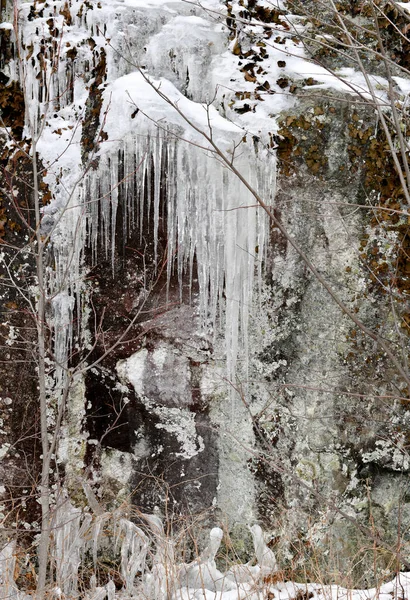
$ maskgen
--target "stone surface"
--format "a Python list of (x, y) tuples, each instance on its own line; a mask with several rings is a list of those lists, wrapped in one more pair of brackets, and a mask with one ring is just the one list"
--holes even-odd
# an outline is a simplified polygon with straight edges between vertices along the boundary
[[(261, 282), (255, 278), (255, 304), (249, 308), (249, 348), (239, 353), (236, 381), (227, 381), (223, 332), (226, 315), (220, 314), (215, 331), (200, 323), (198, 273), (195, 259), (179, 282), (176, 267), (167, 281), (167, 256), (166, 172), (157, 175), (162, 183), (157, 240), (153, 240), (154, 216), (143, 216), (139, 233), (129, 225), (124, 198), (119, 194), (113, 249), (90, 241), (83, 254), (81, 267), (87, 275), (81, 294), (82, 333), (75, 340), (72, 368), (85, 356), (92, 367), (79, 378), (69, 397), (58, 458), (69, 488), (83, 502), (77, 479), (86, 476), (109, 509), (128, 499), (139, 509), (172, 517), (200, 515), (231, 530), (237, 552), (246, 553), (242, 545), (245, 526), (259, 519), (272, 532), (281, 565), (313, 574), (317, 568), (330, 579), (343, 572), (357, 585), (374, 577), (373, 566), (391, 570), (399, 532), (404, 556), (409, 551), (410, 499), (407, 478), (410, 469), (408, 392), (390, 363), (372, 340), (366, 339), (318, 283), (294, 248), (272, 223)], [(401, 193), (373, 113), (347, 93), (335, 100), (331, 91), (304, 88), (276, 120), (275, 134), (279, 163), (274, 213), (345, 304), (368, 327), (384, 336), (406, 363), (408, 348), (405, 296), (408, 274), (406, 218), (392, 222), (367, 207)], [(139, 8), (135, 14), (128, 8), (115, 15), (118, 31), (129, 25), (130, 40), (120, 51), (146, 52), (146, 59), (156, 77), (168, 77), (187, 97), (206, 102), (213, 62), (228, 49), (227, 31), (213, 27), (186, 4), (176, 11), (171, 2), (167, 8)], [(12, 327), (28, 327), (27, 314), (21, 311), (13, 291), (1, 296), (6, 309), (1, 329), (3, 349), (1, 405), (5, 415), (3, 455), (16, 443), (16, 453), (5, 461), (9, 500), (18, 484), (26, 488), (29, 468), (19, 475), (22, 457), (39, 469), (37, 414), (31, 431), (24, 411), (36, 403), (35, 363), (27, 363), (26, 377), (21, 378), (17, 360), (24, 360), (23, 350), (15, 346)], [(84, 162), (100, 143), (98, 128), (104, 121), (101, 94), (108, 75), (114, 78), (133, 69), (128, 60), (109, 49), (94, 51), (94, 42), (78, 49), (92, 61), (84, 78), (89, 85), (81, 147)], [(180, 32), (190, 23), (198, 36), (185, 40)], [(12, 111), (7, 118), (15, 121), (15, 135), (22, 135), (21, 123)], [(109, 228), (96, 208), (97, 229)], [(228, 114), (229, 93), (218, 108)], [(36, 445), (20, 441), (25, 434), (35, 437)], [(99, 156), (89, 167), (99, 176)], [(139, 36), (135, 23), (144, 24), (144, 37)], [(4, 156), (2, 165), (8, 168), (13, 157)], [(379, 176), (383, 169), (394, 190)], [(15, 240), (13, 230), (7, 230), (6, 241)], [(9, 97), (10, 89), (2, 85), (0, 94)], [(257, 116), (258, 128), (270, 118)], [(145, 191), (141, 201), (151, 201), (150, 191)], [(157, 176), (147, 168), (146, 179)], [(34, 343), (30, 333), (24, 342)]]

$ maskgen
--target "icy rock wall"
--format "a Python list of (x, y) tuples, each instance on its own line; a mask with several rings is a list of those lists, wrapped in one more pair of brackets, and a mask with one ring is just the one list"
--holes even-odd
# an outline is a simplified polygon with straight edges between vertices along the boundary
[[(144, 217), (153, 218), (154, 253), (157, 260), (157, 242), (161, 194), (165, 195), (168, 253), (177, 256), (177, 273), (179, 281), (186, 270), (191, 281), (195, 256), (198, 272), (201, 320), (205, 322), (209, 316), (213, 327), (224, 289), (228, 308), (225, 334), (228, 359), (228, 377), (233, 378), (239, 343), (239, 328), (242, 332), (241, 345), (246, 346), (248, 309), (251, 304), (255, 269), (261, 277), (261, 260), (255, 259), (255, 247), (263, 258), (266, 233), (266, 217), (252, 206), (252, 196), (212, 151), (206, 140), (163, 100), (136, 69), (140, 63), (141, 48), (134, 48), (134, 37), (140, 41), (151, 39), (154, 71), (170, 76), (168, 66), (157, 59), (165, 53), (161, 44), (170, 45), (169, 32), (181, 39), (179, 27), (192, 29), (193, 34), (184, 38), (185, 45), (177, 51), (182, 60), (199, 53), (204, 45), (207, 51), (198, 60), (206, 70), (213, 55), (210, 49), (221, 50), (223, 45), (219, 26), (211, 28), (209, 23), (198, 17), (172, 16), (172, 26), (164, 26), (158, 38), (151, 35), (165, 19), (163, 11), (173, 14), (172, 3), (145, 11), (140, 7), (99, 5), (88, 11), (78, 2), (66, 7), (69, 15), (57, 4), (43, 9), (37, 19), (30, 19), (22, 24), (20, 43), (26, 54), (22, 69), (28, 102), (26, 120), (28, 131), (41, 135), (38, 146), (42, 157), (51, 166), (45, 178), (57, 197), (45, 210), (44, 230), (56, 227), (53, 240), (58, 263), (52, 289), (59, 290), (68, 262), (73, 270), (81, 264), (86, 228), (94, 254), (101, 243), (114, 258), (118, 195), (124, 204), (123, 236), (138, 227), (141, 235)], [(166, 81), (152, 81), (170, 98), (194, 125), (215, 138), (220, 147), (266, 199), (274, 196), (274, 165), (258, 158), (251, 146), (241, 140), (245, 134), (239, 127), (221, 118), (213, 107), (190, 102)], [(98, 169), (82, 164), (78, 146), (87, 87), (104, 65), (101, 92), (100, 122), (93, 152)], [(59, 294), (54, 302), (57, 320), (66, 319), (63, 332), (72, 320), (73, 301)], [(47, 24), (55, 48), (47, 48), (37, 33)], [(198, 78), (191, 95), (202, 101), (198, 81), (206, 88), (200, 70), (193, 68)], [(64, 49), (56, 56), (60, 31), (64, 33)], [(93, 32), (92, 42), (80, 45), (76, 39), (82, 34), (84, 39)], [(59, 348), (70, 344), (70, 331), (58, 344)], [(62, 155), (57, 166), (51, 161), (60, 148)], [(167, 273), (169, 281), (174, 263), (168, 260)], [(188, 68), (185, 64), (175, 72), (177, 76)], [(40, 115), (48, 115), (49, 120), (38, 122)], [(126, 37), (126, 47), (116, 46)], [(29, 4), (23, 7), (30, 17)], [(63, 360), (62, 351), (58, 351), (58, 359)], [(82, 279), (73, 273), (73, 281)]]
[[(177, 507), (199, 510), (215, 505), (229, 522), (250, 520), (257, 511), (281, 534), (281, 558), (286, 561), (298, 556), (297, 539), (322, 547), (325, 561), (329, 539), (334, 541), (335, 564), (345, 567), (363, 542), (327, 501), (329, 497), (365, 522), (371, 509), (390, 536), (400, 526), (401, 513), (409, 523), (408, 486), (401, 474), (409, 471), (406, 437), (408, 415), (394, 395), (402, 388), (383, 358), (361, 339), (310, 274), (298, 255), (275, 227), (269, 228), (249, 195), (211, 152), (208, 143), (149, 85), (142, 72), (198, 127), (210, 134), (269, 203), (276, 192), (274, 149), (278, 149), (282, 168), (274, 211), (342, 298), (372, 328), (384, 327), (393, 340), (394, 320), (381, 293), (373, 288), (362, 240), (371, 240), (371, 261), (393, 252), (398, 231), (374, 232), (363, 206), (377, 197), (364, 194), (365, 172), (351, 155), (366, 156), (367, 147), (357, 149), (358, 139), (377, 143), (377, 128), (369, 112), (342, 99), (357, 86), (366, 98), (364, 76), (342, 67), (337, 79), (321, 66), (305, 60), (304, 51), (271, 7), (277, 38), (268, 27), (235, 24), (227, 30), (217, 17), (183, 2), (126, 2), (22, 4), (20, 31), (28, 100), (26, 130), (44, 124), (38, 148), (47, 170), (44, 180), (52, 191), (53, 201), (44, 208), (43, 230), (54, 227), (50, 293), (64, 289), (52, 299), (57, 360), (64, 364), (70, 351), (74, 310), (84, 343), (97, 360), (135, 317), (144, 294), (149, 296), (127, 343), (87, 375), (84, 386), (89, 418), (80, 410), (71, 410), (81, 443), (67, 446), (81, 472), (85, 444), (95, 449), (104, 435), (104, 446), (97, 458), (105, 479), (117, 500), (137, 488), (136, 502), (151, 507), (165, 504), (167, 494), (141, 488), (141, 479), (170, 484)], [(98, 410), (121, 414), (117, 431), (97, 428)], [(94, 348), (89, 313), (104, 318), (107, 326)], [(374, 78), (378, 99), (387, 100), (385, 79)], [(396, 77), (398, 98), (407, 89), (404, 81)], [(84, 273), (101, 285), (84, 287)], [(16, 77), (15, 63), (8, 64), (8, 75)], [(148, 284), (159, 277), (159, 289)], [(309, 496), (300, 481), (314, 490)], [(332, 102), (335, 89), (342, 100)], [(262, 260), (268, 265), (262, 278)]]
[[(136, 278), (151, 281), (165, 273), (163, 304), (191, 303), (194, 307), (189, 334), (195, 341), (205, 338), (207, 350), (190, 349), (174, 326), (171, 346), (156, 340), (154, 350), (130, 345), (129, 356), (114, 352), (111, 360), (132, 361), (148, 352), (147, 364), (153, 386), (111, 367), (102, 367), (98, 376), (112, 378), (123, 409), (128, 391), (137, 405), (136, 415), (149, 414), (155, 419), (156, 442), (143, 441), (143, 424), (136, 424), (134, 436), (130, 424), (136, 421), (131, 406), (126, 410), (132, 448), (136, 448), (134, 469), (161, 452), (181, 461), (172, 478), (192, 477), (198, 471), (217, 480), (219, 444), (221, 471), (227, 474), (206, 493), (200, 492), (201, 482), (195, 483), (199, 509), (230, 499), (223, 511), (229, 519), (248, 520), (253, 513), (253, 479), (246, 467), (248, 457), (246, 448), (232, 450), (237, 444), (252, 445), (253, 433), (248, 413), (235, 388), (237, 374), (245, 387), (248, 374), (248, 336), (249, 314), (258, 303), (256, 290), (260, 289), (268, 228), (265, 216), (247, 190), (222, 162), (200, 131), (204, 131), (270, 203), (275, 191), (275, 159), (239, 126), (223, 118), (210, 103), (214, 95), (211, 64), (214, 57), (226, 50), (227, 42), (223, 26), (204, 12), (183, 3), (160, 4), (55, 2), (41, 7), (22, 2), (18, 34), (22, 59), (20, 69), (26, 96), (26, 136), (38, 137), (37, 148), (45, 167), (44, 180), (53, 198), (44, 209), (42, 227), (45, 235), (52, 231), (52, 250), (48, 272), (51, 303), (49, 322), (53, 332), (57, 368), (50, 380), (50, 395), (63, 387), (65, 368), (73, 351), (93, 350), (93, 339), (87, 321), (92, 311), (90, 286), (85, 285), (84, 273), (101, 261), (110, 265), (110, 278), (119, 276), (119, 246), (131, 238), (142, 249), (148, 237), (152, 252), (149, 277), (146, 268), (136, 267)], [(77, 423), (78, 440), (61, 444), (60, 461), (71, 463), (66, 473), (78, 474), (88, 434), (84, 429), (84, 412), (74, 409), (67, 412), (68, 425), (62, 430), (72, 436)], [(125, 302), (133, 309), (154, 290), (141, 288)], [(114, 473), (108, 453), (101, 458), (103, 472)], [(99, 403), (85, 383), (85, 395), (89, 407)], [(179, 378), (187, 384), (179, 395), (171, 379)], [(231, 500), (238, 487), (242, 498), (240, 504)], [(156, 92), (155, 87), (175, 104), (174, 108)], [(217, 427), (225, 430), (219, 441), (214, 432)], [(173, 440), (171, 453), (163, 440)], [(165, 354), (164, 365), (158, 363), (160, 354)], [(130, 462), (119, 459), (119, 468)], [(91, 451), (96, 440), (90, 438)], [(213, 379), (210, 389), (205, 382)]]
[[(254, 391), (266, 408), (256, 417), (263, 440), (260, 460), (254, 463), (255, 475), (260, 481), (259, 511), (275, 521), (280, 532), (283, 556), (293, 554), (298, 534), (313, 543), (319, 564), (334, 564), (336, 569), (347, 569), (358, 582), (371, 575), (371, 558), (361, 545), (366, 537), (345, 515), (367, 525), (370, 513), (384, 529), (384, 539), (395, 540), (400, 510), (398, 497), (402, 498), (404, 520), (408, 523), (407, 485), (401, 473), (408, 472), (408, 454), (403, 446), (402, 427), (407, 430), (409, 415), (394, 398), (396, 376), (385, 358), (363, 339), (349, 320), (342, 315), (323, 288), (309, 273), (297, 254), (277, 230), (271, 237), (270, 273), (260, 315), (253, 324), (254, 330), (251, 348), (259, 347), (252, 360)], [(275, 207), (288, 230), (304, 249), (339, 296), (370, 327), (376, 330), (382, 326), (391, 334), (388, 301), (371, 282), (368, 267), (362, 250), (368, 238), (379, 237), (378, 247), (391, 245), (392, 229), (382, 227), (375, 233), (363, 205), (363, 183), (354, 170), (346, 175), (345, 168), (352, 163), (348, 153), (349, 133), (356, 117), (360, 128), (374, 130), (370, 115), (356, 107), (350, 113), (347, 102), (336, 106), (326, 97), (319, 103), (306, 91), (298, 107), (286, 113), (282, 121), (282, 134), (295, 133), (295, 142), (308, 156), (311, 148), (319, 148), (324, 159), (317, 177), (297, 151), (290, 159), (297, 165), (297, 172), (288, 173), (289, 157), (283, 161)], [(352, 555), (364, 557), (360, 567), (352, 565)], [(309, 524), (311, 514), (321, 515)], [(380, 566), (386, 558), (379, 556)]]

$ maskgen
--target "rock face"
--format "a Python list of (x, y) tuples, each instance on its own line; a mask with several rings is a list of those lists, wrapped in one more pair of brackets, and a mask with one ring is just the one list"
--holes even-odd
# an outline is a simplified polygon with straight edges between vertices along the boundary
[[(337, 78), (329, 85), (329, 71), (316, 65), (310, 78), (298, 39), (294, 40), (283, 7), (212, 5), (207, 11), (186, 2), (72, 2), (23, 3), (17, 40), (10, 27), (2, 26), (0, 106), (15, 102), (5, 109), (2, 136), (11, 132), (28, 154), (31, 134), (39, 131), (44, 234), (51, 232), (49, 260), (50, 408), (68, 368), (73, 377), (56, 463), (64, 467), (66, 487), (80, 502), (79, 479), (86, 477), (109, 508), (127, 499), (146, 512), (158, 509), (169, 517), (204, 513), (211, 522), (224, 523), (240, 539), (244, 525), (259, 519), (277, 536), (279, 561), (306, 571), (346, 572), (356, 584), (372, 576), (373, 563), (390, 570), (398, 533), (406, 556), (410, 523), (407, 384), (383, 350), (352, 321), (347, 312), (387, 342), (405, 371), (408, 347), (408, 237), (403, 192), (386, 140), (370, 106)], [(24, 448), (38, 468), (40, 452), (19, 439), (24, 399), (34, 402), (36, 391), (35, 359), (26, 366), (31, 377), (18, 389), (16, 366), (3, 366), (2, 408), (16, 421), (5, 433), (5, 443), (16, 446), (7, 456), (5, 502), (15, 493), (16, 459)], [(23, 246), (26, 229), (13, 230), (12, 210), (30, 208), (30, 186), (15, 185), (16, 204), (10, 194), (10, 173), (15, 174), (16, 148), (10, 140), (4, 146), (0, 237), (7, 245), (3, 259), (10, 277), (14, 245)], [(7, 312), (1, 329), (5, 360), (21, 354), (12, 332), (27, 327), (23, 296), (1, 290)], [(255, 199), (214, 151), (213, 142), (258, 192), (287, 231), (287, 236), (255, 204)], [(298, 246), (345, 306), (344, 312), (312, 273)], [(22, 279), (21, 288), (35, 298), (34, 283)], [(398, 105), (406, 85), (396, 76)], [(274, 22), (279, 37), (269, 43)], [(26, 184), (32, 176), (21, 164)], [(20, 117), (25, 108), (25, 131)], [(23, 58), (17, 62), (16, 44)]]

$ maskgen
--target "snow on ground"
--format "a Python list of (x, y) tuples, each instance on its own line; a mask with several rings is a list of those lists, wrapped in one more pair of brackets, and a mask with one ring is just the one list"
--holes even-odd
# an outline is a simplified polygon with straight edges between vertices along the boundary
[[(299, 18), (289, 15), (283, 18), (283, 25), (272, 25), (273, 35), (269, 34), (269, 25), (253, 20), (246, 21), (240, 17), (244, 9), (240, 2), (232, 2), (232, 15), (237, 17), (237, 37), (233, 40), (225, 53), (213, 60), (213, 83), (217, 91), (217, 99), (224, 107), (227, 118), (234, 120), (251, 133), (266, 140), (267, 132), (277, 132), (277, 116), (297, 105), (297, 97), (289, 90), (292, 84), (302, 84), (310, 79), (309, 90), (315, 91), (319, 95), (320, 91), (333, 90), (339, 93), (357, 95), (369, 100), (374, 98), (382, 103), (386, 103), (388, 83), (385, 78), (369, 74), (370, 89), (367, 84), (365, 76), (352, 68), (343, 68), (332, 72), (310, 60), (301, 42), (297, 38), (297, 33), (304, 33)], [(241, 48), (242, 52), (250, 57), (239, 60), (235, 53), (238, 41), (248, 40), (247, 46)], [(252, 62), (258, 55), (264, 59), (253, 69), (247, 70), (247, 63)], [(237, 114), (246, 104), (252, 109), (243, 114)], [(222, 14), (221, 10), (211, 9), (210, 15)], [(268, 2), (266, 6), (271, 9), (277, 4)], [(238, 100), (239, 91), (246, 98)], [(262, 90), (266, 81), (270, 89)], [(284, 85), (285, 78), (289, 82), (288, 86)], [(252, 77), (243, 77), (245, 72)]]

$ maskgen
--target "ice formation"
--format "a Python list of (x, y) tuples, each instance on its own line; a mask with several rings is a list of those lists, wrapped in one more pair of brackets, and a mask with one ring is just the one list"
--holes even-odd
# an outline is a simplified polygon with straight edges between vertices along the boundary
[[(223, 531), (217, 526), (210, 531), (208, 546), (191, 562), (186, 564), (177, 560), (177, 538), (170, 537), (165, 533), (161, 520), (155, 515), (139, 514), (141, 525), (137, 526), (126, 517), (124, 511), (94, 515), (74, 507), (67, 498), (60, 496), (57, 502), (53, 531), (51, 551), (55, 562), (55, 567), (50, 585), (50, 597), (65, 599), (84, 598), (88, 600), (194, 600), (261, 600), (268, 597), (277, 600), (295, 600), (303, 595), (314, 600), (378, 600), (397, 600), (408, 597), (410, 590), (410, 573), (400, 573), (391, 581), (376, 588), (364, 590), (349, 590), (339, 586), (310, 583), (285, 582), (279, 575), (274, 554), (266, 545), (261, 528), (257, 525), (251, 527), (257, 564), (235, 564), (224, 573), (217, 568), (215, 561), (223, 536)], [(11, 542), (0, 551), (0, 599), (31, 600), (36, 597), (20, 591), (15, 581), (16, 551), (15, 543)], [(118, 566), (121, 584), (110, 579), (105, 585), (99, 586), (95, 573), (88, 580), (83, 575), (82, 566), (91, 552), (96, 573), (97, 560), (107, 551), (112, 554), (112, 559)]]
[[(39, 136), (37, 147), (47, 171), (45, 181), (53, 192), (53, 201), (44, 209), (43, 228), (51, 228), (56, 268), (50, 275), (55, 321), (63, 325), (54, 327), (57, 363), (64, 366), (69, 355), (75, 306), (81, 321), (81, 265), (88, 234), (94, 253), (101, 244), (113, 262), (118, 203), (124, 204), (124, 235), (136, 228), (142, 233), (143, 216), (152, 216), (156, 254), (161, 203), (165, 204), (167, 219), (167, 256), (177, 260), (167, 260), (168, 282), (174, 268), (180, 281), (192, 281), (196, 262), (201, 320), (216, 328), (218, 314), (226, 315), (224, 327), (228, 379), (234, 382), (237, 356), (242, 353), (246, 375), (248, 321), (254, 300), (255, 272), (260, 276), (267, 236), (266, 217), (255, 205), (255, 199), (211, 150), (210, 145), (195, 128), (209, 134), (269, 205), (275, 194), (275, 157), (263, 148), (269, 132), (278, 129), (273, 117), (296, 101), (274, 91), (279, 74), (278, 59), (286, 58), (288, 70), (295, 81), (313, 75), (321, 88), (332, 86), (342, 90), (363, 89), (364, 84), (357, 73), (346, 70), (334, 78), (325, 69), (305, 60), (304, 51), (284, 29), (285, 45), (271, 44), (269, 60), (264, 62), (264, 71), (273, 87), (245, 114), (239, 114), (243, 101), (234, 100), (234, 88), (252, 95), (254, 89), (238, 70), (237, 59), (229, 48), (220, 5), (216, 0), (207, 0), (206, 9), (176, 0), (103, 0), (89, 3), (52, 1), (48, 3), (36, 18), (29, 18), (31, 2), (21, 2), (19, 31), (22, 70), (26, 99), (26, 136)], [(86, 161), (80, 150), (87, 99), (99, 71), (100, 83), (94, 91), (102, 96), (98, 130)], [(374, 77), (374, 87), (382, 90), (387, 82)], [(174, 107), (157, 94), (155, 86), (173, 102)], [(189, 123), (180, 116), (175, 106), (189, 119)], [(258, 30), (252, 23), (243, 27)]]
[[(201, 69), (195, 70), (199, 63), (206, 66), (226, 42), (220, 25), (212, 25), (201, 17), (192, 15), (193, 9), (179, 2), (177, 15), (174, 3), (160, 2), (148, 7), (138, 2), (114, 3), (100, 2), (89, 11), (77, 0), (70, 3), (71, 23), (64, 19), (59, 1), (51, 3), (42, 16), (28, 21), (29, 3), (23, 3), (20, 30), (24, 85), (27, 99), (26, 134), (38, 136), (38, 151), (47, 168), (46, 180), (55, 198), (44, 210), (43, 229), (52, 232), (56, 269), (50, 273), (50, 295), (53, 299), (56, 354), (59, 365), (66, 365), (72, 336), (71, 327), (75, 306), (81, 316), (81, 269), (84, 245), (88, 242), (95, 253), (101, 245), (114, 264), (115, 237), (118, 203), (124, 206), (124, 236), (136, 229), (143, 235), (142, 224), (145, 217), (152, 218), (155, 251), (158, 261), (158, 233), (161, 201), (165, 203), (167, 218), (167, 268), (168, 282), (174, 269), (181, 284), (185, 277), (192, 284), (196, 264), (199, 290), (199, 310), (202, 323), (215, 327), (222, 308), (225, 315), (225, 340), (228, 379), (234, 380), (237, 355), (242, 348), (246, 367), (248, 319), (253, 300), (256, 272), (260, 279), (267, 229), (265, 216), (245, 187), (213, 151), (206, 139), (157, 93), (155, 86), (171, 100), (196, 128), (211, 136), (225, 154), (269, 203), (275, 192), (275, 158), (255, 147), (251, 136), (238, 126), (223, 118), (213, 106), (189, 100), (167, 79), (151, 80), (149, 72), (138, 72), (137, 64), (147, 41), (145, 58), (153, 73), (167, 73), (177, 85), (182, 72), (191, 72), (187, 93), (203, 102), (206, 98), (200, 93)], [(106, 139), (92, 150), (88, 160), (98, 164), (98, 170), (83, 162), (80, 150), (82, 123), (89, 85), (93, 81), (91, 70), (103, 60), (105, 67), (100, 125)], [(172, 41), (180, 29), (192, 29), (178, 55), (178, 63), (160, 60), (162, 45)], [(47, 29), (55, 36), (50, 46), (38, 33)], [(75, 61), (68, 58), (75, 47)], [(93, 44), (87, 43), (91, 31)]]
[[(5, 545), (0, 554), (0, 600), (6, 600), (6, 598), (18, 598), (19, 592), (15, 582), (15, 574), (16, 558), (15, 554), (16, 548), (15, 540)], [(21, 597), (24, 598), (23, 594)]]
[[(220, 23), (208, 20), (188, 3), (158, 0), (102, 0), (85, 4), (78, 0), (65, 4), (56, 0), (44, 5), (44, 15), (28, 20), (32, 2), (21, 2), (20, 40), (22, 76), (26, 97), (26, 136), (38, 138), (37, 148), (48, 173), (44, 179), (54, 195), (51, 204), (44, 208), (42, 232), (52, 234), (55, 266), (47, 271), (52, 314), (48, 319), (54, 330), (56, 364), (64, 368), (70, 355), (74, 309), (81, 316), (83, 250), (88, 242), (95, 255), (101, 246), (114, 264), (116, 220), (118, 203), (124, 204), (124, 236), (136, 228), (141, 234), (144, 218), (152, 216), (155, 253), (160, 261), (158, 242), (160, 202), (166, 202), (168, 255), (177, 261), (167, 260), (168, 282), (174, 270), (179, 280), (198, 278), (200, 315), (203, 323), (215, 327), (223, 307), (228, 379), (235, 380), (236, 359), (242, 349), (246, 367), (248, 321), (254, 293), (255, 273), (260, 277), (268, 230), (266, 219), (251, 195), (213, 152), (205, 138), (182, 118), (175, 107), (217, 144), (269, 204), (275, 193), (275, 160), (255, 140), (269, 121), (271, 130), (276, 129), (272, 116), (290, 105), (285, 95), (268, 95), (241, 119), (226, 102), (232, 82), (248, 91), (231, 52), (222, 53), (227, 43)], [(270, 593), (278, 600), (288, 600), (308, 591), (315, 600), (322, 597), (362, 599), (408, 597), (410, 577), (405, 573), (376, 590), (350, 591), (341, 588), (291, 583), (263, 584), (263, 576), (276, 570), (276, 559), (265, 543), (259, 526), (251, 528), (258, 564), (235, 565), (222, 574), (213, 561), (222, 530), (212, 529), (209, 550), (187, 565), (176, 562), (173, 544), (154, 517), (145, 517), (151, 536), (121, 515), (114, 524), (123, 588), (117, 591), (112, 581), (100, 588), (93, 577), (86, 595), (91, 600), (122, 598), (175, 599), (258, 599)], [(55, 596), (76, 597), (79, 593), (79, 571), (85, 550), (90, 549), (95, 565), (105, 526), (113, 517), (107, 513), (91, 518), (64, 499), (56, 515), (53, 554), (56, 567)], [(276, 57), (274, 44), (266, 75), (273, 83), (278, 77), (277, 57), (287, 59), (288, 71), (296, 81), (312, 74), (322, 85), (351, 90), (344, 82), (353, 81), (361, 88), (364, 81), (351, 70), (345, 70), (338, 81), (321, 68), (305, 62), (302, 49), (293, 47), (290, 36)], [(101, 85), (100, 138), (88, 157), (98, 163), (98, 173), (89, 162), (84, 165), (80, 147), (88, 92), (99, 63), (106, 69)], [(23, 598), (14, 581), (15, 550), (12, 542), (0, 552), (0, 598)], [(213, 98), (214, 84), (223, 82), (216, 92), (223, 114), (236, 117), (239, 127), (204, 103)], [(17, 78), (16, 61), (10, 62), (10, 77)], [(375, 85), (383, 90), (386, 81), (374, 77)], [(157, 94), (155, 87), (173, 102), (173, 107)], [(136, 67), (143, 59), (145, 70), (141, 73)], [(57, 373), (57, 387), (62, 384)]]
[[(161, 195), (166, 188), (167, 238), (167, 257), (177, 256), (175, 267), (172, 260), (167, 261), (168, 282), (175, 268), (181, 288), (183, 279), (187, 274), (191, 285), (195, 259), (200, 294), (199, 309), (203, 323), (209, 319), (215, 325), (220, 305), (224, 300), (226, 317), (225, 334), (229, 375), (233, 377), (239, 345), (246, 346), (249, 309), (252, 303), (255, 269), (261, 274), (261, 261), (266, 241), (266, 218), (255, 206), (255, 200), (238, 179), (209, 151), (207, 142), (199, 135), (194, 135), (182, 118), (162, 100), (138, 72), (119, 79), (105, 91), (106, 101), (110, 106), (106, 121), (109, 138), (121, 141), (111, 144), (107, 152), (101, 151), (99, 172), (87, 176), (88, 198), (102, 197), (99, 222), (97, 203), (91, 203), (90, 228), (93, 247), (97, 249), (102, 231), (107, 254), (113, 253), (115, 217), (119, 192), (123, 197), (126, 227), (141, 227), (144, 216), (153, 215), (155, 253), (157, 242)], [(234, 152), (234, 144), (239, 144), (236, 165), (264, 196), (270, 198), (274, 190), (274, 170), (255, 158), (253, 151), (245, 144), (240, 144), (244, 132), (220, 117), (214, 108), (196, 104), (183, 97), (168, 81), (154, 82), (198, 126), (209, 134), (208, 118), (215, 138), (225, 152)], [(129, 131), (130, 116), (137, 106), (140, 110)], [(116, 115), (129, 111), (119, 125)], [(121, 173), (126, 173), (124, 184), (119, 188)], [(151, 122), (152, 118), (161, 122), (160, 129)], [(143, 202), (144, 197), (152, 197), (152, 204)], [(179, 138), (191, 140), (190, 145)], [(242, 333), (242, 341), (239, 336), (239, 326)], [(153, 187), (145, 191), (145, 185)], [(149, 113), (149, 119), (142, 113)]]

